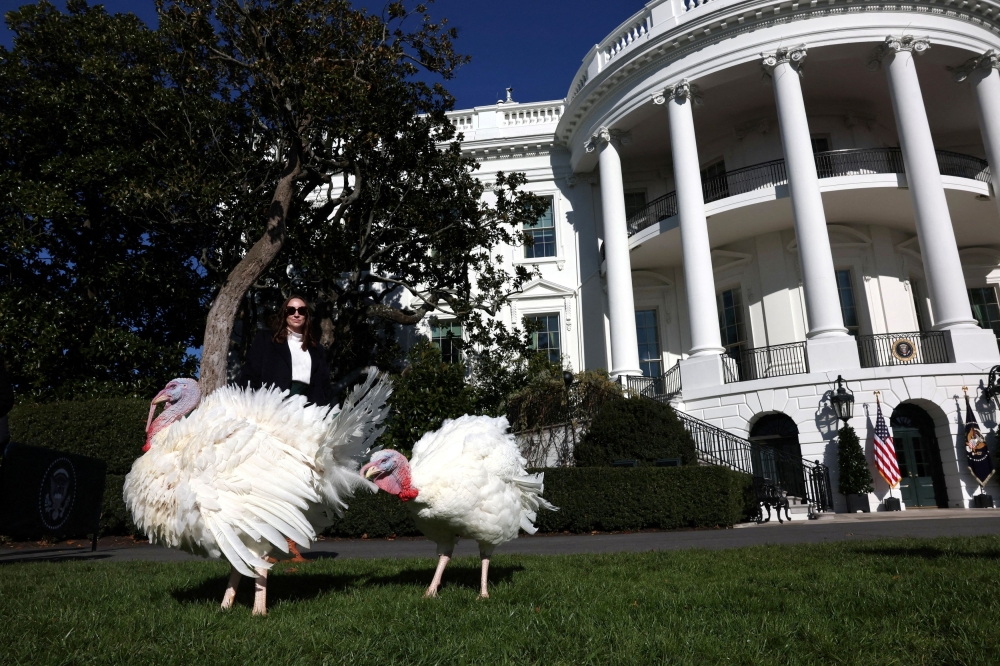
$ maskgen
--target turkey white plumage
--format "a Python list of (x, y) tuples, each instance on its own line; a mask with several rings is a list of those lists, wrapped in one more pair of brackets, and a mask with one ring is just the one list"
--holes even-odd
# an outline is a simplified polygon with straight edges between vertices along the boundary
[(374, 373), (346, 399), (340, 410), (305, 404), (305, 396), (293, 396), (274, 388), (247, 390), (229, 386), (220, 388), (199, 402), (189, 394), (199, 390), (194, 380), (173, 380), (153, 402), (168, 402), (167, 410), (151, 425), (147, 452), (136, 460), (124, 483), (124, 499), (136, 525), (147, 534), (151, 542), (214, 558), (225, 557), (234, 568), (226, 598), (231, 605), (239, 574), (258, 578), (258, 588), (272, 564), (266, 557), (275, 548), (288, 553), (288, 539), (307, 549), (321, 530), (346, 508), (346, 502), (358, 488), (377, 489), (358, 475), (358, 467), (383, 429), (391, 383)]
[(534, 523), (539, 508), (557, 509), (540, 496), (543, 491), (543, 474), (528, 474), (514, 438), (509, 432), (507, 419), (467, 415), (454, 420), (446, 420), (439, 430), (425, 434), (414, 446), (411, 461), (392, 449), (376, 452), (361, 471), (382, 490), (399, 496), (410, 508), (418, 529), (437, 544), (439, 565), (426, 595), (435, 596), (444, 570), (460, 537), (477, 541), (482, 559), (481, 597), (487, 597), (487, 578), (489, 558), (496, 547), (517, 537), (520, 529), (530, 534), (536, 533)]

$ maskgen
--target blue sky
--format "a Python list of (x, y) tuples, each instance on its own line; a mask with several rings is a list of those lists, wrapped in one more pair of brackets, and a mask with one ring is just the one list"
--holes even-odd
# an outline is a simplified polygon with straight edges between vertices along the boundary
[[(514, 86), (514, 100), (522, 102), (560, 99), (565, 96), (573, 76), (592, 45), (600, 41), (619, 24), (644, 6), (643, 0), (610, 1), (586, 0), (507, 0), (501, 2), (486, 2), (482, 0), (439, 0), (431, 5), (431, 15), (447, 17), (459, 30), (458, 51), (472, 56), (472, 62), (463, 68), (448, 86), (457, 101), (457, 109), (496, 103), (507, 86)], [(131, 11), (148, 23), (156, 23), (152, 0), (107, 0), (102, 3), (111, 12)], [(21, 0), (0, 0), (0, 9), (4, 13), (26, 3)], [(13, 35), (4, 25), (0, 33), (0, 44), (11, 47)], [(363, 6), (380, 10), (383, 5), (377, 2), (358, 2)], [(64, 0), (56, 0), (54, 4), (64, 6)]]

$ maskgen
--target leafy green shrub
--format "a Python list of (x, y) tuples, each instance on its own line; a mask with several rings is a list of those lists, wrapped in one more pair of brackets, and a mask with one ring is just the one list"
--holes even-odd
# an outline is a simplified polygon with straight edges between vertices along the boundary
[(577, 467), (610, 466), (614, 460), (631, 459), (638, 460), (640, 465), (652, 465), (656, 460), (664, 458), (680, 458), (684, 465), (697, 464), (695, 445), (690, 435), (670, 407), (648, 399), (637, 398), (625, 399), (610, 399), (601, 406), (582, 441), (578, 444), (574, 452)]
[(637, 530), (652, 528), (665, 529), (728, 526), (740, 521), (747, 515), (746, 492), (752, 484), (749, 476), (721, 467), (690, 466), (667, 468), (570, 468), (545, 470), (543, 496), (559, 508), (558, 512), (540, 511), (537, 525), (542, 532), (568, 531), (572, 532)]
[(133, 398), (108, 398), (93, 400), (69, 401), (41, 404), (23, 404), (14, 407), (9, 416), (12, 441), (103, 459), (107, 463), (109, 475), (125, 475), (131, 468), (132, 464), (142, 453), (141, 449), (145, 441), (145, 426), (149, 409), (149, 401)]
[(866, 494), (873, 491), (872, 479), (863, 450), (856, 432), (850, 425), (846, 425), (838, 431), (838, 448), (839, 492), (844, 495), (855, 494)]
[[(538, 515), (537, 525), (540, 532), (578, 532), (728, 526), (747, 518), (755, 508), (750, 477), (722, 467), (689, 466), (676, 468), (571, 468), (532, 470), (545, 473), (543, 496), (560, 509), (555, 512), (542, 510)], [(344, 517), (326, 531), (327, 536), (358, 537), (365, 535), (372, 538), (419, 535), (407, 506), (396, 497), (380, 492), (376, 496), (360, 490), (351, 501)]]
[(606, 402), (623, 397), (620, 385), (612, 382), (605, 371), (585, 371), (574, 375), (574, 384), (567, 390), (561, 372), (555, 372), (550, 368), (534, 376), (527, 386), (509, 396), (507, 403), (507, 415), (513, 432), (563, 423), (573, 420), (590, 420)]
[(106, 398), (93, 400), (68, 401), (42, 404), (24, 404), (15, 406), (9, 416), (12, 441), (103, 459), (108, 465), (101, 522), (101, 534), (138, 535), (122, 499), (124, 476), (130, 471), (133, 461), (140, 456), (145, 439), (145, 426), (149, 408), (148, 400), (133, 398)]
[(474, 394), (465, 381), (465, 366), (461, 363), (443, 363), (440, 349), (424, 338), (415, 344), (408, 353), (409, 365), (401, 374), (395, 377), (393, 393), (390, 399), (391, 413), (389, 425), (378, 443), (387, 447), (407, 452), (424, 433), (438, 429), (446, 418), (455, 418), (475, 411)]

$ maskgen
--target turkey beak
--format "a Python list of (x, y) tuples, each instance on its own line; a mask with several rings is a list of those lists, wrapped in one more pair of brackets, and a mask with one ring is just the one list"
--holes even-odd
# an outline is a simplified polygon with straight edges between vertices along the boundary
[(165, 389), (160, 392), (151, 400), (151, 404), (153, 405), (165, 402), (169, 402), (169, 395)]
[(379, 469), (375, 466), (370, 466), (365, 472), (365, 478), (370, 479), (374, 476), (379, 475)]

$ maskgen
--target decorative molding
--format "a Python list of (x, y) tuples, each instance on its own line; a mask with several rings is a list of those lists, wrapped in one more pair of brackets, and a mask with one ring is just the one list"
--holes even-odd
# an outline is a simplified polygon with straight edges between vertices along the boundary
[(572, 298), (568, 296), (564, 300), (565, 326), (567, 331), (572, 331), (573, 317)]
[(583, 145), (587, 153), (593, 152), (599, 148), (601, 144), (616, 141), (623, 145), (629, 145), (631, 142), (631, 134), (617, 129), (609, 129), (604, 126), (600, 126)]
[(678, 99), (691, 100), (696, 106), (701, 106), (703, 102), (697, 85), (690, 83), (688, 79), (684, 78), (680, 82), (666, 86), (663, 90), (652, 95), (652, 100), (655, 105), (664, 105), (668, 101)]
[(766, 75), (773, 76), (773, 71), (778, 65), (788, 63), (797, 72), (801, 74), (805, 59), (807, 55), (807, 47), (804, 43), (796, 46), (786, 47), (781, 47), (772, 53), (761, 53), (761, 65)]
[(1000, 69), (1000, 53), (992, 49), (988, 49), (984, 54), (969, 59), (959, 67), (954, 68), (948, 67), (948, 71), (952, 72), (957, 82), (963, 82), (969, 78), (975, 71), (980, 70)]
[(873, 71), (879, 68), (884, 58), (890, 53), (894, 54), (903, 51), (909, 51), (918, 54), (922, 53), (930, 48), (930, 40), (928, 36), (920, 37), (915, 37), (911, 35), (902, 35), (898, 37), (894, 37), (890, 35), (886, 37), (884, 43), (875, 48), (870, 55), (869, 59), (868, 68)]
[(568, 187), (573, 188), (577, 185), (578, 181), (578, 176), (575, 174), (571, 174), (564, 179)]
[[(721, 250), (712, 250), (711, 255), (713, 262), (713, 273), (718, 273), (722, 271), (745, 266), (751, 263), (753, 256), (750, 254)], [(729, 260), (729, 262), (716, 264), (718, 260)]]

